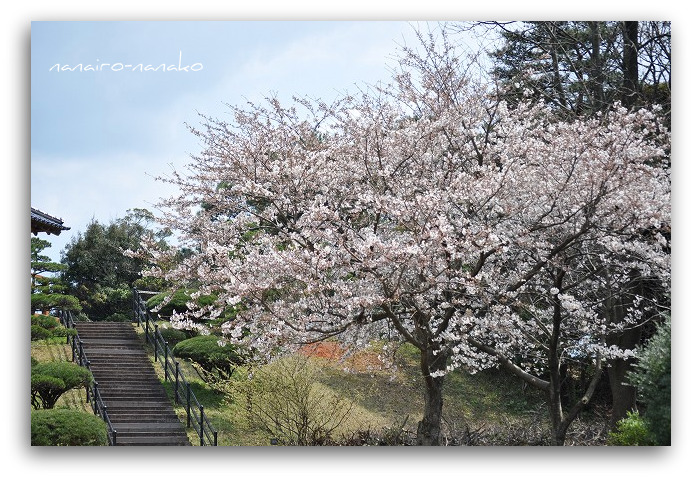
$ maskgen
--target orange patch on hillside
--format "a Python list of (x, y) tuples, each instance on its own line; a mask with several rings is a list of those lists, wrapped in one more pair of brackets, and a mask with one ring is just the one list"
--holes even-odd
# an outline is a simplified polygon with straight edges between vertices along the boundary
[(347, 355), (348, 350), (336, 342), (332, 341), (326, 341), (305, 345), (300, 348), (299, 352), (309, 357), (321, 358), (336, 362), (342, 361), (346, 368), (359, 372), (365, 372), (385, 369), (385, 365), (376, 352), (363, 350)]

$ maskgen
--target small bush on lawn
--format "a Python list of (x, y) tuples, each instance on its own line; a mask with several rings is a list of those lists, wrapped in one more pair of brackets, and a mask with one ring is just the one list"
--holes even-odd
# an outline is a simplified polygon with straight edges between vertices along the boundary
[(34, 408), (52, 409), (61, 395), (71, 389), (82, 387), (87, 387), (91, 382), (93, 378), (89, 370), (74, 363), (63, 361), (53, 361), (51, 362), (39, 363), (31, 367), (31, 401)]
[[(163, 292), (151, 297), (146, 303), (148, 309), (153, 309), (159, 307), (158, 314), (164, 317), (168, 317), (171, 316), (174, 310), (180, 312), (189, 310), (187, 305), (192, 299), (190, 292), (183, 290), (176, 290), (171, 296), (170, 300), (166, 304), (164, 301), (170, 293)], [(213, 303), (215, 297), (211, 295), (203, 295), (194, 300), (198, 306), (207, 306)]]
[(165, 328), (161, 327), (158, 330), (165, 341), (170, 345), (175, 345), (180, 342), (189, 338), (188, 334), (184, 331), (168, 327), (169, 328)]
[(49, 330), (38, 325), (31, 325), (31, 341), (44, 340), (52, 337), (52, 332)]
[(220, 338), (213, 335), (203, 335), (184, 340), (176, 344), (173, 349), (174, 355), (179, 358), (188, 359), (196, 363), (206, 370), (211, 371), (219, 370), (230, 374), (235, 367), (245, 363), (244, 354), (235, 346), (231, 344), (227, 344), (223, 346), (219, 345)]
[(310, 446), (335, 444), (333, 435), (348, 420), (355, 404), (316, 381), (320, 369), (308, 358), (297, 355), (278, 359), (267, 365), (253, 370), (253, 375), (232, 381), (227, 384), (227, 392), (231, 398), (245, 405), (247, 419), (250, 426), (266, 433), (277, 445), (289, 445)]
[(127, 314), (119, 312), (112, 314), (105, 318), (105, 321), (110, 322), (130, 322), (131, 320), (130, 316)]
[(31, 315), (31, 326), (35, 325), (50, 330), (59, 327), (60, 323), (58, 319), (52, 316), (40, 315)]
[(64, 338), (68, 336), (77, 334), (75, 330), (63, 327), (57, 318), (51, 316), (41, 315), (31, 315), (31, 341), (44, 340), (55, 338)]
[(107, 426), (98, 416), (82, 411), (67, 409), (53, 409), (49, 410), (35, 410), (31, 412), (31, 446), (103, 446), (108, 445)]
[(627, 417), (617, 422), (617, 427), (615, 431), (611, 431), (608, 435), (608, 444), (615, 446), (648, 446), (653, 445), (652, 441), (649, 439), (650, 435), (647, 425), (643, 418), (642, 418), (637, 411), (627, 413)]

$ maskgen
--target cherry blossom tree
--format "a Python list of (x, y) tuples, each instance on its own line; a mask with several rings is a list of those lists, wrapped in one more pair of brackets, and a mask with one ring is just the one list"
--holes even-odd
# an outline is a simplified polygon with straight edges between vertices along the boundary
[[(425, 395), (423, 418), (418, 425), (419, 444), (439, 445), (444, 381), (448, 371), (504, 367), (547, 394), (554, 443), (563, 445), (568, 427), (592, 395), (607, 358), (629, 356), (633, 352), (607, 346), (606, 335), (644, 321), (644, 297), (633, 297), (633, 282), (646, 277), (669, 287), (668, 239), (662, 234), (670, 225), (670, 185), (665, 149), (670, 139), (650, 111), (629, 112), (618, 106), (598, 118), (564, 122), (541, 104), (505, 105), (491, 85), (474, 80), (474, 64), (445, 39), (423, 38), (422, 51), (404, 49), (391, 84), (374, 86), (331, 103), (299, 98), (287, 107), (271, 97), (265, 104), (232, 108), (232, 122), (204, 117), (201, 127), (192, 129), (205, 146), (185, 170), (163, 179), (179, 187), (180, 195), (163, 201), (162, 223), (179, 233), (181, 242), (196, 252), (173, 269), (152, 268), (147, 273), (183, 286), (195, 281), (200, 294), (216, 294), (216, 304), (180, 315), (181, 323), (236, 312), (223, 328), (228, 341), (245, 344), (266, 358), (309, 342), (335, 337), (358, 346), (374, 338), (400, 338), (418, 348)], [(562, 404), (561, 369), (570, 361), (589, 364), (594, 378), (576, 404)], [(606, 314), (608, 302), (618, 296), (626, 308), (617, 322)], [(153, 264), (165, 263), (166, 251), (146, 250)]]

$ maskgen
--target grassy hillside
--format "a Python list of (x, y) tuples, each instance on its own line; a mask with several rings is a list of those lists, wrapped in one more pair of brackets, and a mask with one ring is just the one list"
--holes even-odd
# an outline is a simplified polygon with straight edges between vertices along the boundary
[[(393, 367), (386, 368), (377, 360), (378, 350), (364, 351), (348, 358), (310, 353), (310, 362), (318, 368), (316, 379), (321, 392), (329, 391), (351, 405), (350, 417), (330, 436), (335, 443), (348, 444), (361, 442), (388, 444), (409, 444), (413, 442), (418, 422), (422, 417), (424, 396), (417, 352), (411, 346), (401, 346), (393, 356)], [(450, 444), (489, 445), (510, 445), (547, 444), (549, 439), (545, 423), (547, 415), (543, 396), (537, 391), (524, 386), (520, 380), (501, 371), (493, 370), (475, 374), (455, 372), (447, 376), (445, 390), (443, 431)], [(245, 401), (241, 398), (215, 391), (199, 377), (191, 365), (182, 361), (182, 366), (198, 399), (203, 403), (212, 423), (218, 430), (219, 445), (243, 446), (270, 445), (272, 434), (250, 424), (247, 418)], [(185, 418), (184, 408), (178, 407), (178, 414)]]

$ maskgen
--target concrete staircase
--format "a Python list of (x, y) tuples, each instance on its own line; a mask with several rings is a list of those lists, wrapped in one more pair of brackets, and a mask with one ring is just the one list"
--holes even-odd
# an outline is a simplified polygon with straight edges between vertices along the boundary
[(165, 391), (145, 351), (144, 346), (131, 324), (110, 322), (76, 322), (75, 327), (81, 340), (93, 374), (117, 436), (116, 445), (131, 446), (178, 446), (191, 445), (184, 428), (174, 411)]

